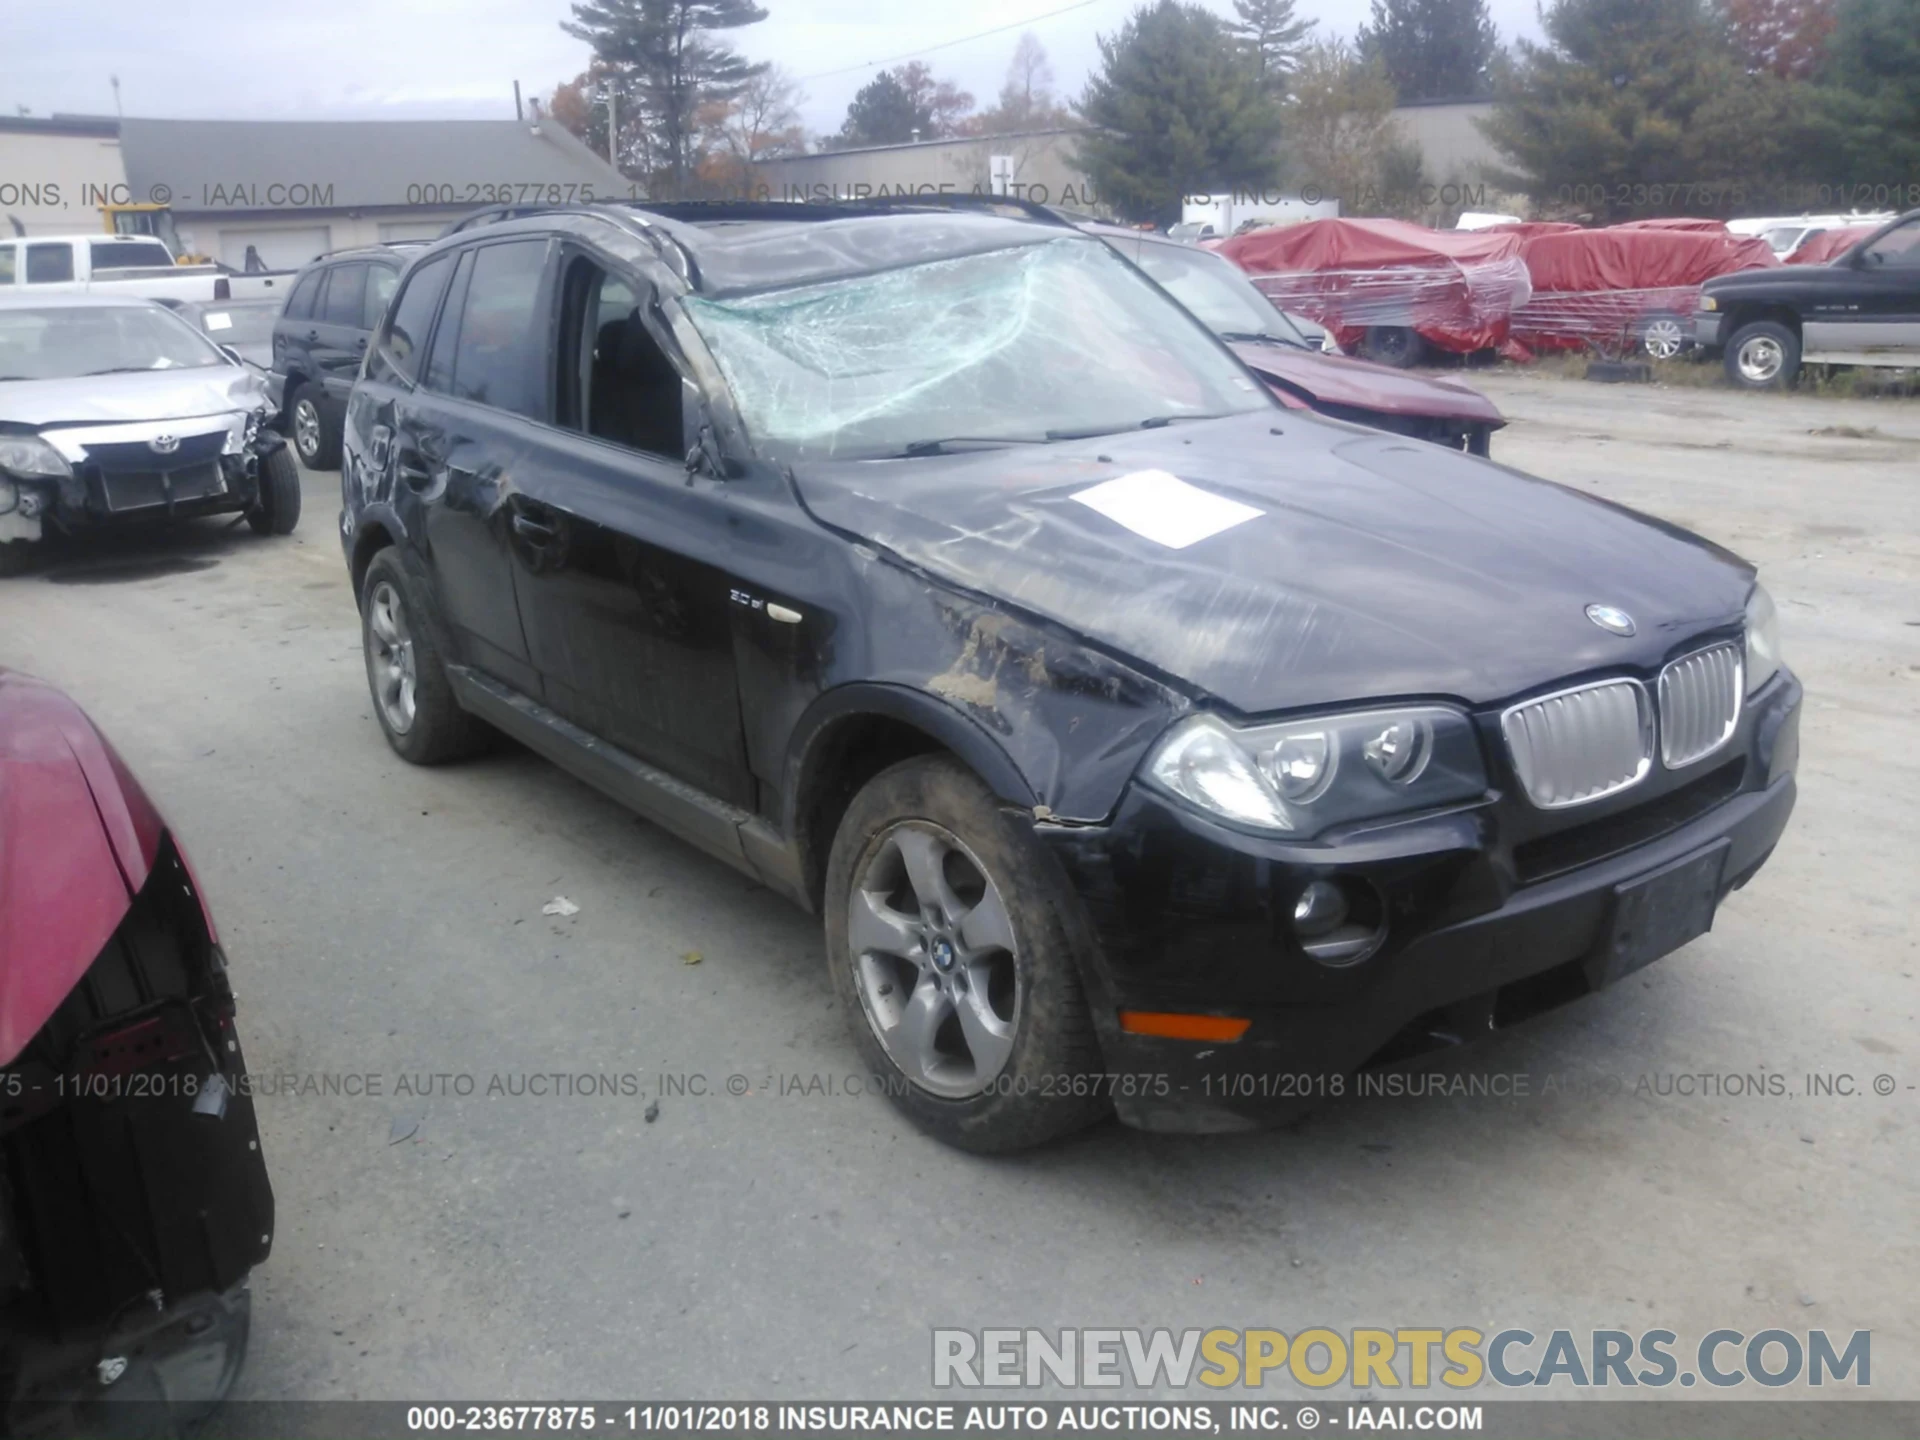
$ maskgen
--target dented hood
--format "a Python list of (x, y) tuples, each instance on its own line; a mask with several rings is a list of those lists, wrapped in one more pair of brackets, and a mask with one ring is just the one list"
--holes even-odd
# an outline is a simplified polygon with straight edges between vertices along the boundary
[(269, 403), (263, 379), (257, 372), (240, 364), (134, 372), (54, 380), (25, 380), (0, 382), (0, 422), (44, 428), (53, 426), (186, 419), (261, 409)]
[[(1587, 671), (1658, 666), (1682, 640), (1740, 622), (1753, 571), (1741, 560), (1689, 532), (1544, 481), (1441, 448), (1294, 413), (1272, 412), (1091, 440), (916, 459), (798, 465), (794, 476), (806, 503), (820, 521), (890, 551), (939, 579), (1039, 615), (1247, 714), (1399, 696), (1444, 696), (1484, 705)], [(1152, 471), (1257, 512), (1181, 549), (1166, 543), (1198, 507), (1191, 493), (1162, 483), (1170, 512), (1139, 533), (1073, 497), (1100, 483)], [(1623, 608), (1637, 619), (1638, 634), (1626, 639), (1601, 630), (1584, 615), (1593, 602)]]
[(1498, 408), (1476, 389), (1450, 380), (1423, 376), (1360, 360), (1305, 351), (1280, 342), (1232, 342), (1229, 347), (1252, 371), (1318, 404), (1342, 406), (1384, 414), (1448, 418), (1501, 428), (1506, 422)]

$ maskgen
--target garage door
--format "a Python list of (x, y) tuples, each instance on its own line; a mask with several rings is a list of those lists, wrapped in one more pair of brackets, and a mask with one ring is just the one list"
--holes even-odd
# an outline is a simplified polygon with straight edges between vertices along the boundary
[(331, 227), (323, 226), (300, 228), (224, 228), (219, 231), (219, 260), (238, 270), (245, 268), (247, 248), (252, 245), (268, 269), (298, 269), (331, 247)]
[(379, 238), (384, 242), (411, 240), (436, 240), (446, 227), (447, 221), (396, 221), (381, 223), (378, 228)]

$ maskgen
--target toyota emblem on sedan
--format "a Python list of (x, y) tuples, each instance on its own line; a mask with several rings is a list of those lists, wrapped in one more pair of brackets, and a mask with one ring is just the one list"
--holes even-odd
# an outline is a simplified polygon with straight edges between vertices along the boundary
[(171, 454), (179, 450), (180, 442), (178, 437), (171, 434), (163, 433), (155, 436), (149, 440), (149, 448), (157, 454)]
[(1633, 636), (1636, 632), (1635, 622), (1629, 614), (1618, 608), (1597, 603), (1586, 606), (1585, 613), (1588, 619), (1597, 626), (1614, 634), (1625, 637)]

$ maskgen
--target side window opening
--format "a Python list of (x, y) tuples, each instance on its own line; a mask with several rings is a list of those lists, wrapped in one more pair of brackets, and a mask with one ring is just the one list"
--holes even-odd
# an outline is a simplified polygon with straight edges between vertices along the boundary
[(685, 455), (681, 376), (646, 325), (642, 312), (644, 300), (630, 281), (581, 256), (568, 265), (563, 292), (559, 421), (567, 428), (636, 450), (678, 461)]
[(294, 319), (306, 319), (311, 318), (324, 271), (312, 271), (300, 279), (287, 301), (284, 312), (285, 318)]
[(470, 249), (461, 253), (455, 267), (424, 369), (419, 377), (423, 388), (440, 393), (451, 393), (454, 358), (475, 252)]
[(388, 317), (369, 372), (384, 380), (392, 372), (410, 380), (415, 377), (430, 328), (449, 274), (453, 267), (450, 258), (443, 256), (426, 262), (410, 275), (403, 291)]
[(71, 282), (74, 278), (72, 242), (59, 242), (42, 244), (29, 244), (26, 248), (25, 278), (28, 284)]
[(369, 267), (365, 291), (365, 304), (360, 326), (371, 331), (378, 328), (387, 305), (391, 299), (397, 284), (398, 272), (390, 266), (376, 264)]

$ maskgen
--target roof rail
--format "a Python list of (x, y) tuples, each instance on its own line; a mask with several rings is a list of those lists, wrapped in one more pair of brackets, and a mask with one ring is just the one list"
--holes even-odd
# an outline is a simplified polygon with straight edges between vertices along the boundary
[[(306, 264), (310, 264), (335, 256), (384, 249), (396, 249), (433, 243), (430, 239), (406, 239), (384, 240), (337, 248), (316, 253)], [(245, 274), (249, 272), (237, 271), (233, 273)]]
[(892, 213), (902, 210), (999, 211), (1013, 210), (1030, 219), (1057, 226), (1070, 226), (1072, 222), (1051, 208), (1022, 197), (978, 193), (945, 192), (836, 197), (822, 200), (727, 199), (670, 201), (635, 200), (614, 202), (620, 207), (641, 210), (684, 222), (727, 220), (806, 220), (865, 214)]

